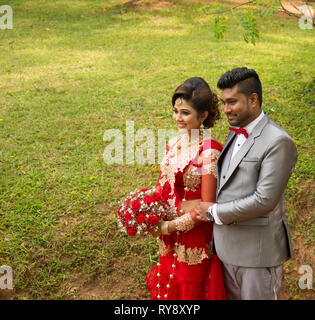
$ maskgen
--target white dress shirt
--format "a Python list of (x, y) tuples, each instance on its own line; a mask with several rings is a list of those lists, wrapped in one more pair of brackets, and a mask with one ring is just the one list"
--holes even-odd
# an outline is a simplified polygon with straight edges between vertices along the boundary
[[(236, 138), (236, 143), (235, 141), (234, 147), (231, 158), (231, 160), (240, 149), (246, 140), (246, 137), (242, 134), (238, 134)], [(260, 115), (246, 126), (243, 128), (247, 130), (248, 136), (252, 133), (252, 132), (254, 128), (260, 121), (264, 116), (264, 112), (261, 112)], [(213, 207), (213, 214), (214, 222), (219, 225), (221, 225), (223, 224), (220, 220), (217, 215), (217, 211), (216, 210), (217, 204), (214, 204)], [(234, 127), (237, 129), (240, 127)]]

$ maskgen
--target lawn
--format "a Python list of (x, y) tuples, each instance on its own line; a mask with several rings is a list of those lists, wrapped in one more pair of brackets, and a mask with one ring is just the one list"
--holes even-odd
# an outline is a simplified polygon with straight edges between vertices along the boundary
[[(10, 265), (14, 270), (14, 290), (0, 290), (0, 298), (7, 299), (148, 299), (144, 277), (157, 260), (157, 245), (154, 238), (130, 238), (118, 231), (115, 215), (119, 200), (135, 188), (155, 185), (158, 175), (158, 163), (142, 165), (106, 164), (102, 153), (108, 144), (102, 138), (107, 129), (119, 129), (125, 135), (127, 121), (134, 121), (135, 131), (146, 128), (152, 130), (176, 128), (172, 120), (171, 96), (175, 88), (186, 79), (193, 76), (203, 77), (218, 94), (216, 83), (221, 74), (234, 67), (245, 66), (255, 69), (260, 76), (263, 86), (263, 109), (294, 138), (298, 148), (298, 162), (286, 192), (287, 215), (290, 223), (295, 255), (285, 266), (285, 277), (281, 294), (282, 299), (314, 299), (314, 292), (298, 287), (298, 270), (301, 265), (314, 265), (314, 217), (312, 189), (314, 185), (314, 44), (314, 30), (299, 30), (297, 19), (281, 15), (257, 19), (261, 34), (256, 46), (244, 42), (241, 27), (237, 25), (233, 16), (228, 16), (227, 32), (222, 40), (215, 39), (213, 29), (214, 16), (210, 11), (217, 4), (183, 0), (164, 1), (141, 6), (128, 4), (126, 0), (88, 1), (60, 0), (56, 1), (32, 0), (9, 0), (13, 12), (14, 26), (13, 30), (0, 30), (0, 265)], [(214, 137), (224, 144), (228, 129), (224, 113), (212, 131)], [(223, 1), (223, 7), (227, 6), (233, 1)]]

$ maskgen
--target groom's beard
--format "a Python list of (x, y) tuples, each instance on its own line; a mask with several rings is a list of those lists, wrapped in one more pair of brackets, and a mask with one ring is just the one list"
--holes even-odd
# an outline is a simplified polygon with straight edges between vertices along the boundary
[[(253, 116), (250, 112), (247, 103), (247, 108), (242, 114), (238, 114), (231, 112), (228, 114), (226, 114), (228, 118), (228, 121), (231, 126), (242, 127), (246, 126), (247, 124), (251, 122), (251, 120), (250, 120)], [(231, 116), (233, 117), (229, 119), (229, 116)]]
[(244, 123), (244, 120), (247, 120), (249, 115), (245, 115), (244, 117), (240, 117), (234, 114), (232, 115), (235, 116), (231, 119), (228, 118), (228, 121), (231, 126), (240, 127), (242, 126), (242, 123)]

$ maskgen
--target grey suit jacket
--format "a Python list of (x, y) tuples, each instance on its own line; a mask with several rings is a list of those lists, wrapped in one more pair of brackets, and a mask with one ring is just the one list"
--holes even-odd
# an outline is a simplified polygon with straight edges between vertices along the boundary
[(265, 114), (256, 126), (238, 152), (231, 161), (226, 173), (221, 172), (222, 161), (235, 133), (230, 131), (225, 145), (217, 162), (218, 174), (217, 199), (217, 214), (223, 225), (214, 224), (214, 229), (213, 233), (215, 249), (218, 256), (223, 262), (237, 266), (252, 267), (269, 267), (281, 264), (292, 256), (292, 249), (288, 225), (285, 214), (284, 203), (284, 192), (288, 181), (297, 160), (297, 149), (292, 139), (285, 130), (276, 124)]

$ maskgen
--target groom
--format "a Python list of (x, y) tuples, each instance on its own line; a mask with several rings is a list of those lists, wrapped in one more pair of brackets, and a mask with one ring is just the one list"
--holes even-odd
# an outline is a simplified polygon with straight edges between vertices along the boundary
[(227, 117), (231, 128), (225, 144), (217, 163), (218, 179), (216, 203), (202, 202), (195, 211), (199, 220), (206, 221), (214, 220), (213, 240), (216, 252), (223, 264), (224, 280), (228, 299), (277, 299), (281, 284), (283, 263), (292, 256), (292, 251), (287, 221), (285, 216), (284, 203), (284, 191), (297, 159), (297, 152), (296, 147), (292, 139), (285, 130), (273, 122), (261, 109), (262, 101), (262, 86), (257, 73), (253, 70), (245, 68), (236, 68), (222, 75), (217, 84), (221, 91), (221, 100), (223, 104), (223, 110)]

